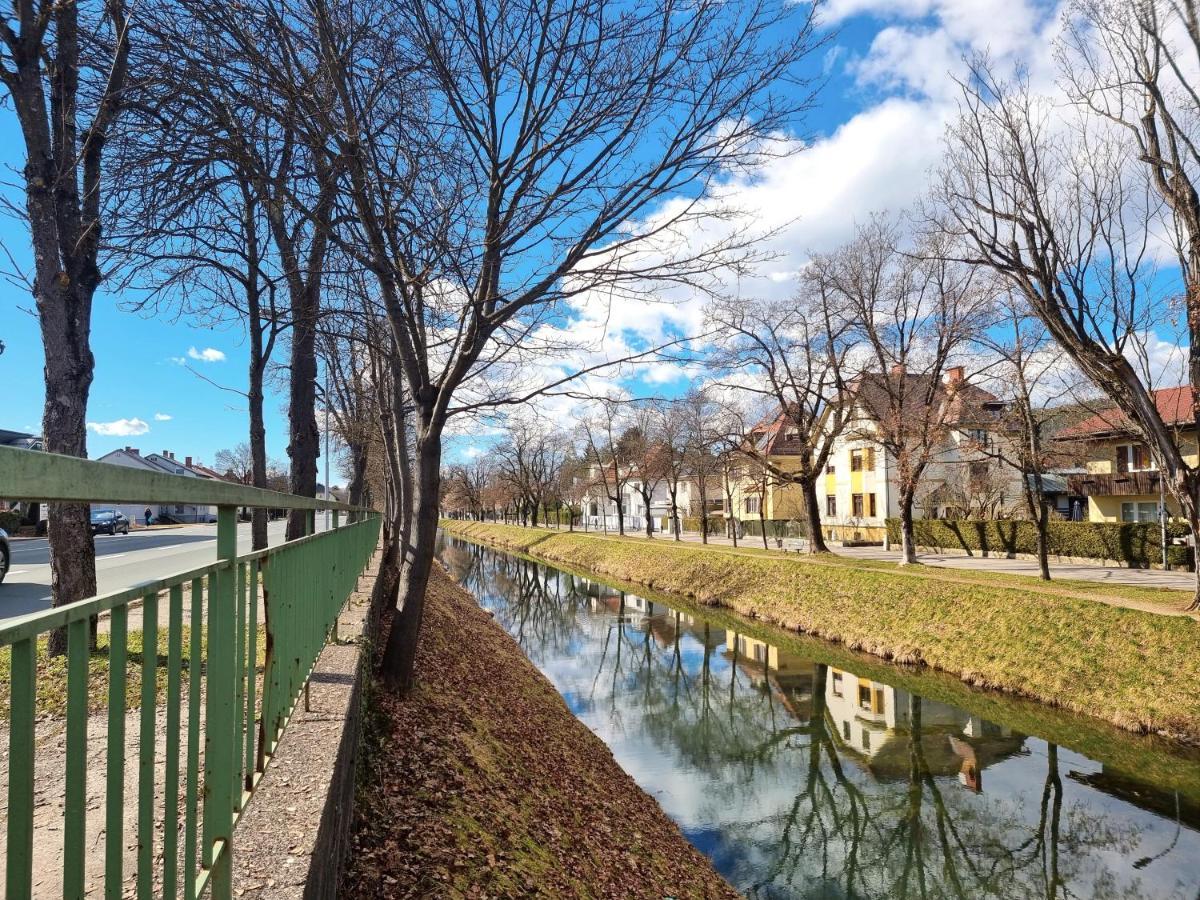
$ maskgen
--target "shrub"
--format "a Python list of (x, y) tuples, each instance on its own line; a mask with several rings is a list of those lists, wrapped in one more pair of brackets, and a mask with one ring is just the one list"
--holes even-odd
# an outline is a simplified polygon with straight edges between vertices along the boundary
[[(769, 538), (781, 537), (786, 538), (802, 538), (807, 536), (807, 530), (806, 523), (792, 519), (774, 519), (765, 521), (766, 533)], [(752, 519), (747, 518), (742, 520), (745, 536), (761, 537), (763, 521), (756, 518)]]
[(0, 528), (11, 535), (16, 534), (17, 530), (21, 524), (21, 513), (14, 511), (2, 511), (0, 514)]
[[(1057, 520), (1048, 524), (1048, 551), (1053, 556), (1068, 556), (1117, 561), (1133, 567), (1148, 567), (1161, 561), (1159, 523), (1074, 522)], [(1034, 522), (1026, 520), (957, 520), (919, 519), (914, 521), (914, 537), (918, 546), (1006, 554), (1037, 554), (1037, 528)], [(1173, 566), (1192, 566), (1193, 551), (1187, 546), (1168, 545), (1168, 562)], [(1190, 532), (1185, 523), (1171, 522), (1167, 527), (1168, 540), (1183, 538)], [(887, 524), (890, 540), (900, 541), (900, 519), (888, 519)]]
[[(701, 518), (698, 516), (684, 516), (682, 519), (682, 529), (686, 532), (699, 532), (701, 529)], [(724, 533), (724, 521), (722, 517), (714, 515), (710, 515), (707, 522), (709, 535)]]

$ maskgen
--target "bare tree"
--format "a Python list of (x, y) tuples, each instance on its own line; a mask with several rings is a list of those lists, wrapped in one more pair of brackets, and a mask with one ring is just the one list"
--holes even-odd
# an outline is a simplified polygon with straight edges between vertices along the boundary
[[(832, 285), (831, 261), (818, 257), (803, 275), (799, 297), (788, 302), (738, 298), (713, 304), (708, 312), (712, 330), (721, 336), (710, 362), (728, 379), (729, 374), (741, 377), (723, 383), (758, 400), (768, 399), (783, 419), (783, 427), (765, 446), (748, 441), (743, 449), (780, 484), (796, 484), (801, 491), (810, 552), (828, 552), (820, 526), (817, 484), (846, 425), (845, 408), (840, 402), (850, 376), (846, 359), (852, 344), (844, 299)], [(782, 465), (775, 451), (786, 454), (787, 465)]]
[[(588, 465), (592, 484), (601, 488), (606, 499), (615, 504), (619, 534), (624, 535), (625, 522), (624, 493), (631, 475), (627, 460), (623, 458), (620, 438), (624, 430), (622, 401), (614, 398), (604, 398), (593, 415), (586, 416), (579, 421), (578, 428), (584, 448), (584, 459)], [(603, 529), (607, 531), (607, 512), (602, 509), (601, 518)]]
[(618, 454), (628, 467), (630, 478), (642, 500), (645, 519), (644, 526), (647, 537), (652, 539), (654, 528), (652, 509), (653, 497), (658, 487), (669, 477), (669, 452), (664, 445), (664, 439), (659, 429), (660, 418), (656, 404), (652, 401), (643, 401), (632, 403), (629, 410), (628, 425), (618, 442), (619, 449)]
[[(1174, 422), (1167, 423), (1158, 409), (1145, 341), (1156, 325), (1170, 319), (1168, 299), (1155, 283), (1156, 269), (1148, 254), (1157, 200), (1134, 165), (1141, 150), (1125, 146), (1109, 128), (1097, 128), (1085, 119), (1071, 129), (1053, 129), (1049, 102), (1033, 96), (1025, 80), (1002, 81), (981, 61), (963, 88), (963, 115), (947, 137), (947, 153), (935, 190), (940, 204), (932, 216), (937, 226), (959, 243), (962, 257), (997, 271), (1021, 297), (1083, 374), (1113, 401), (1116, 418), (1143, 436), (1171, 494), (1194, 532), (1200, 527), (1200, 470), (1186, 460)], [(1200, 566), (1194, 603), (1200, 607)], [(1200, 382), (1192, 375), (1193, 399)], [(1193, 334), (1189, 352), (1196, 352)]]
[(722, 464), (718, 451), (721, 441), (718, 420), (720, 409), (705, 390), (691, 389), (678, 404), (685, 421), (684, 433), (685, 467), (696, 487), (700, 507), (698, 513), (700, 521), (702, 543), (708, 544), (710, 497), (719, 492)]
[(845, 302), (864, 360), (862, 373), (849, 384), (843, 402), (853, 406), (846, 433), (882, 447), (896, 483), (901, 524), (903, 565), (917, 562), (912, 528), (914, 502), (927, 468), (939, 458), (946, 447), (948, 423), (969, 397), (968, 386), (961, 377), (947, 385), (942, 382), (952, 356), (966, 348), (966, 342), (979, 330), (986, 297), (982, 276), (973, 268), (947, 259), (940, 247), (927, 245), (911, 253), (901, 248), (899, 230), (893, 222), (878, 217), (860, 228), (855, 239), (837, 253), (828, 273), (831, 287)]
[[(460, 0), (366, 5), (324, 0), (313, 5), (315, 25), (338, 101), (333, 107), (315, 103), (306, 120), (321, 124), (333, 157), (346, 163), (347, 247), (377, 279), (413, 410), (414, 523), (397, 616), (385, 654), (385, 680), (402, 689), (409, 685), (436, 531), (442, 437), (459, 388), (497, 358), (515, 353), (564, 298), (639, 292), (655, 281), (693, 282), (746, 256), (746, 236), (739, 231), (703, 248), (691, 242), (671, 252), (660, 238), (687, 228), (707, 211), (703, 202), (686, 203), (649, 218), (667, 196), (704, 196), (706, 186), (732, 168), (752, 167), (772, 151), (776, 134), (790, 127), (811, 99), (796, 69), (814, 46), (813, 7), (773, 2), (734, 4), (703, 0), (683, 10), (668, 2), (629, 7), (602, 0), (576, 0), (551, 9), (527, 2), (468, 4)], [(414, 154), (414, 108), (426, 123), (443, 123)], [(346, 60), (366, 57), (372, 65), (346, 65)]]
[[(25, 152), (23, 217), (28, 224), (34, 259), (31, 286), (37, 308), (45, 358), (45, 400), (42, 428), (46, 451), (86, 458), (86, 409), (95, 366), (89, 343), (93, 297), (103, 279), (100, 258), (110, 187), (105, 178), (104, 146), (117, 129), (128, 86), (129, 24), (124, 0), (106, 0), (97, 3), (39, 4), (24, 2), (10, 8), (0, 32), (0, 81), (17, 117)], [(60, 607), (96, 593), (95, 559), (86, 504), (49, 504), (49, 535), (53, 604)], [(51, 653), (66, 652), (66, 631), (58, 630), (50, 636)]]

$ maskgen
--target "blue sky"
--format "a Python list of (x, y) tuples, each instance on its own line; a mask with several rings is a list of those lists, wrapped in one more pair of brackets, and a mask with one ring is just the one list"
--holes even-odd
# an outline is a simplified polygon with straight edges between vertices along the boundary
[[(776, 166), (744, 191), (746, 205), (761, 208), (764, 220), (800, 220), (779, 239), (784, 256), (763, 283), (784, 283), (811, 250), (829, 249), (849, 237), (855, 222), (874, 210), (903, 207), (919, 194), (927, 169), (936, 160), (937, 140), (953, 105), (947, 74), (966, 52), (987, 48), (1002, 60), (1031, 64), (1036, 74), (1048, 63), (1048, 53), (1029, 57), (1056, 18), (1054, 8), (1032, 0), (831, 0), (825, 13), (840, 35), (827, 51), (828, 85), (805, 127), (813, 146)], [(88, 451), (93, 458), (128, 444), (147, 452), (167, 450), (210, 463), (218, 450), (246, 440), (247, 422), (244, 400), (202, 381), (180, 361), (222, 384), (244, 390), (248, 357), (244, 334), (236, 327), (218, 331), (167, 318), (149, 318), (119, 309), (120, 297), (100, 292), (95, 301), (92, 341), (97, 368), (88, 410)], [(38, 431), (41, 418), (43, 358), (32, 299), (22, 286), (0, 281), (0, 338), (8, 347), (0, 359), (0, 384), (4, 385), (0, 428)], [(677, 333), (695, 322), (696, 304), (684, 302), (665, 311), (627, 307), (606, 313), (606, 335), (658, 329)], [(11, 171), (3, 189), (18, 205), (23, 200), (13, 187), (23, 161), (22, 143), (11, 109), (0, 109), (0, 161)], [(284, 459), (287, 439), (282, 396), (269, 390), (265, 407), (269, 457)], [(32, 264), (24, 223), (0, 214), (0, 242), (21, 267)], [(666, 368), (633, 379), (634, 384), (653, 384), (666, 393), (682, 392), (692, 376), (685, 368)], [(454, 453), (468, 452), (471, 441), (458, 439)]]

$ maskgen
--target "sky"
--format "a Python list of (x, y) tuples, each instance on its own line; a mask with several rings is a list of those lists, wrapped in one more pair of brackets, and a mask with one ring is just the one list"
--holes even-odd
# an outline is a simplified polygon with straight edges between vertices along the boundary
[[(875, 212), (903, 209), (922, 193), (928, 172), (938, 159), (943, 128), (954, 114), (956, 89), (950, 74), (963, 70), (963, 56), (986, 50), (1001, 67), (1027, 66), (1035, 83), (1054, 79), (1048, 39), (1058, 27), (1059, 6), (1034, 0), (829, 0), (823, 18), (836, 37), (822, 51), (827, 83), (797, 139), (808, 138), (799, 152), (770, 162), (755, 178), (729, 185), (736, 204), (765, 225), (781, 227), (770, 248), (779, 254), (761, 271), (757, 290), (787, 292), (790, 279), (812, 252), (832, 249), (851, 237), (855, 224)], [(146, 452), (167, 450), (211, 464), (217, 451), (246, 440), (247, 417), (244, 399), (209, 382), (244, 390), (248, 357), (245, 335), (236, 327), (216, 330), (165, 317), (147, 317), (121, 309), (122, 297), (101, 292), (95, 302), (92, 339), (97, 368), (88, 408), (88, 452), (93, 459), (127, 444)], [(3, 245), (0, 266), (10, 277), (0, 283), (0, 339), (7, 347), (0, 359), (0, 428), (38, 432), (41, 418), (43, 354), (31, 296), (11, 271), (32, 265), (25, 224), (0, 210), (0, 241)], [(651, 339), (659, 334), (697, 333), (702, 316), (701, 300), (682, 297), (668, 304), (618, 303), (611, 308), (579, 305), (569, 311), (573, 329), (615, 342)], [(683, 393), (697, 373), (693, 367), (661, 362), (628, 376), (624, 386), (635, 392)], [(0, 109), (0, 163), (6, 167), (3, 192), (18, 205), (22, 198), (15, 186), (23, 160), (19, 131), (10, 109)], [(269, 389), (266, 404), (268, 455), (283, 460), (287, 443), (283, 395)], [(469, 435), (457, 435), (447, 454), (450, 459), (476, 455), (485, 444)], [(550, 412), (570, 415), (570, 401), (565, 400)]]

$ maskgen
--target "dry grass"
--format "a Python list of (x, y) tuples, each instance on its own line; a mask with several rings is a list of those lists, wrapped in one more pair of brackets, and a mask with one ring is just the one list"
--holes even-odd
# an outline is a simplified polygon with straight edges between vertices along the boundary
[(1200, 661), (1195, 653), (1200, 624), (1191, 617), (1165, 616), (1093, 602), (1084, 590), (1041, 590), (1018, 580), (945, 578), (943, 571), (832, 564), (801, 558), (661, 542), (610, 539), (538, 529), (447, 521), (445, 527), (456, 534), (735, 612), (899, 662), (921, 664), (952, 674), (972, 685), (1009, 692), (1095, 716), (1134, 732), (1153, 732), (1200, 744), (1200, 699), (1193, 688), (1200, 676)]

